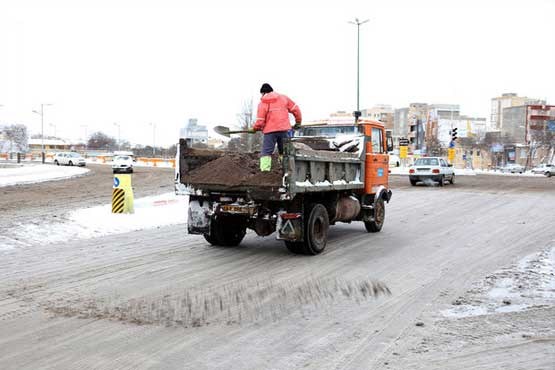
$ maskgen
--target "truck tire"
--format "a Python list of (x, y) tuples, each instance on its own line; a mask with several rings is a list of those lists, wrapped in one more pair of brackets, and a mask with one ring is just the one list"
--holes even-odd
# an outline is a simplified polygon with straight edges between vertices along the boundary
[(293, 253), (298, 254), (305, 254), (304, 249), (304, 243), (302, 242), (285, 241), (285, 244), (288, 250)]
[(445, 186), (444, 185), (444, 181), (445, 181), (444, 175), (441, 175), (439, 179), (438, 185), (441, 187)]
[[(308, 207), (308, 216), (306, 219), (304, 226), (304, 240), (299, 247), (301, 253), (307, 255), (316, 255), (321, 253), (326, 247), (329, 227), (329, 217), (326, 208), (321, 204), (314, 204)], [(297, 246), (292, 246), (294, 251)]]
[(453, 185), (454, 185), (455, 181), (455, 174), (453, 174), (450, 180), (450, 184)]
[(385, 220), (385, 204), (383, 198), (380, 197), (375, 203), (374, 208), (374, 221), (366, 221), (364, 222), (367, 232), (372, 232), (372, 233), (381, 231)]
[(241, 219), (237, 217), (221, 216), (222, 215), (214, 217), (211, 221), (210, 233), (206, 234), (203, 234), (204, 238), (212, 245), (217, 246), (223, 246), (230, 247), (239, 245), (243, 239), (246, 233), (246, 223)]
[(416, 186), (417, 184), (417, 180), (411, 179), (410, 178), (410, 183), (412, 186)]
[(206, 241), (212, 245), (216, 246), (219, 245), (218, 241), (216, 240), (214, 236), (213, 236), (208, 233), (203, 235)]

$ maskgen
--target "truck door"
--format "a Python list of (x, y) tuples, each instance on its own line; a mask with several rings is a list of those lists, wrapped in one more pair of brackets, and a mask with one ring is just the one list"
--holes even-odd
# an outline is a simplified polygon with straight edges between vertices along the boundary
[(366, 144), (365, 173), (365, 193), (370, 194), (374, 194), (378, 186), (388, 187), (388, 179), (389, 169), (388, 156), (385, 143), (385, 132), (383, 127), (369, 125), (365, 126)]

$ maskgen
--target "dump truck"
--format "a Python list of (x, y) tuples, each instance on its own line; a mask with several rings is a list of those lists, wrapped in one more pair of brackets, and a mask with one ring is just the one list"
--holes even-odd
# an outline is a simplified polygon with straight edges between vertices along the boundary
[(235, 246), (240, 244), (249, 228), (260, 236), (268, 236), (275, 233), (277, 239), (282, 240), (290, 251), (297, 254), (316, 255), (324, 250), (327, 243), (329, 226), (338, 223), (362, 222), (367, 232), (374, 233), (382, 229), (385, 219), (385, 204), (391, 200), (392, 193), (388, 186), (389, 162), (387, 153), (392, 149), (390, 140), (386, 140), (386, 133), (382, 122), (362, 120), (347, 124), (320, 124), (301, 127), (293, 136), (285, 141), (283, 157), (274, 156), (272, 172), (259, 172), (257, 153), (241, 153), (225, 150), (195, 148), (185, 137), (179, 140), (175, 181), (177, 194), (188, 195), (188, 233), (203, 235), (207, 242), (215, 246)]

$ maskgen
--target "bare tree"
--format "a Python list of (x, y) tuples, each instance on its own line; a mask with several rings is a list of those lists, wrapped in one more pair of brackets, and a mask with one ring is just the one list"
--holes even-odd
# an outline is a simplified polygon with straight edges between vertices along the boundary
[(529, 149), (526, 163), (526, 167), (533, 167), (532, 159), (536, 157), (537, 152), (542, 149), (545, 151), (546, 155), (540, 159), (541, 162), (552, 163), (554, 159), (555, 155), (555, 136), (554, 132), (547, 130), (531, 130), (530, 133)]
[(117, 146), (116, 139), (105, 134), (99, 131), (92, 134), (89, 139), (87, 145), (89, 149), (97, 149), (114, 150)]
[[(252, 134), (244, 133), (246, 134), (240, 134), (238, 138), (234, 138), (229, 142), (228, 147), (230, 150), (245, 151), (249, 152), (252, 151), (260, 151), (262, 140), (262, 136), (260, 133)], [(241, 130), (251, 130), (254, 124), (253, 113), (253, 103), (252, 98), (244, 101), (242, 105), (241, 111), (237, 116), (239, 126)]]
[(26, 152), (28, 148), (28, 138), (27, 127), (22, 124), (14, 124), (4, 128), (4, 132), (7, 140), (9, 143), (9, 152)]
[(436, 156), (441, 156), (442, 154), (442, 148), (440, 140), (435, 136), (430, 135), (426, 137), (425, 142), (427, 153), (429, 153), (429, 155)]

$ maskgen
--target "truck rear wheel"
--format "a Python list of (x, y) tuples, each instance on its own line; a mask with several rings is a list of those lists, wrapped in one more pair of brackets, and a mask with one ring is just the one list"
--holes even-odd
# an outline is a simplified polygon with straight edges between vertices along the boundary
[(380, 197), (375, 203), (374, 208), (374, 217), (373, 221), (366, 221), (364, 222), (367, 232), (378, 232), (382, 229), (385, 219), (385, 204), (383, 198)]
[(296, 242), (286, 241), (285, 243), (288, 249), (293, 253), (309, 255), (316, 255), (322, 252), (326, 248), (329, 225), (329, 217), (326, 208), (321, 204), (316, 204), (309, 207), (307, 212), (309, 215), (304, 224), (304, 242)]
[(288, 250), (293, 253), (298, 254), (305, 254), (304, 249), (304, 243), (302, 242), (285, 241), (285, 244)]
[(207, 234), (203, 234), (204, 238), (211, 244), (217, 246), (236, 246), (240, 244), (246, 233), (246, 221), (239, 217), (227, 216), (219, 215), (211, 219), (210, 232)]

